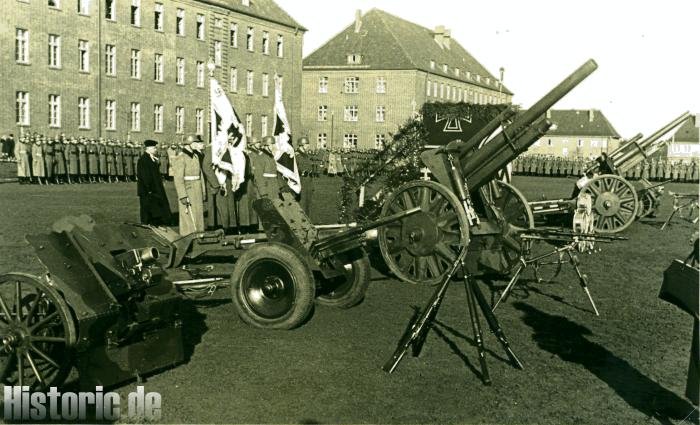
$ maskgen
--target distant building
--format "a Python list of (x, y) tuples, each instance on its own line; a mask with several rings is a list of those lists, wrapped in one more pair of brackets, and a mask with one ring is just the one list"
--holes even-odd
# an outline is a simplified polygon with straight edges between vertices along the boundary
[(372, 9), (363, 16), (358, 11), (354, 22), (304, 59), (302, 89), (304, 100), (302, 107), (302, 129), (314, 146), (332, 148), (363, 149), (381, 147), (398, 128), (418, 112), (425, 102), (465, 102), (483, 104), (510, 103), (513, 94), (504, 86), (455, 40), (451, 38), (451, 31), (441, 26), (431, 30), (376, 9)]
[(592, 110), (548, 110), (547, 116), (554, 124), (551, 130), (529, 148), (528, 153), (533, 154), (544, 154), (562, 157), (588, 157), (597, 156), (604, 152), (610, 152), (616, 149), (620, 143), (620, 135), (600, 110), (590, 109)]
[(685, 122), (674, 134), (669, 142), (668, 146), (667, 155), (669, 159), (682, 160), (688, 160), (694, 158), (700, 158), (700, 114), (696, 114), (685, 121)]
[(18, 135), (23, 131), (34, 131), (52, 136), (62, 133), (69, 135), (126, 139), (128, 135), (137, 140), (152, 138), (166, 142), (179, 141), (188, 134), (199, 134), (206, 138), (209, 133), (209, 61), (216, 65), (214, 74), (224, 88), (250, 133), (258, 137), (273, 131), (274, 74), (282, 76), (283, 94), (293, 131), (299, 128), (301, 101), (301, 64), (304, 29), (272, 0), (4, 0), (0, 20), (0, 74), (3, 80), (0, 86), (0, 130)]

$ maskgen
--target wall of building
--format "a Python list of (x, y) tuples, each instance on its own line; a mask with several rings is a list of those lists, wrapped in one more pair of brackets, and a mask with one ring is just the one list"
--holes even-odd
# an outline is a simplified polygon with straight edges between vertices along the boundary
[(620, 139), (600, 136), (595, 137), (585, 136), (549, 136), (545, 135), (531, 146), (526, 153), (531, 154), (540, 154), (557, 156), (562, 157), (596, 157), (605, 152), (611, 152), (619, 147)]
[[(104, 0), (91, 0), (88, 15), (79, 15), (75, 1), (62, 0), (60, 9), (51, 8), (43, 1), (4, 0), (11, 4), (0, 17), (0, 41), (5, 48), (0, 53), (0, 73), (4, 80), (0, 87), (0, 99), (7, 107), (0, 109), (0, 131), (21, 134), (15, 115), (16, 91), (28, 91), (30, 96), (30, 126), (22, 130), (51, 135), (59, 134), (126, 139), (129, 135), (136, 141), (151, 138), (167, 141), (176, 141), (196, 131), (195, 109), (204, 110), (204, 136), (209, 137), (209, 82), (206, 68), (204, 87), (197, 87), (196, 61), (202, 61), (206, 65), (214, 56), (214, 41), (222, 41), (222, 65), (213, 73), (227, 93), (239, 116), (244, 122), (247, 112), (253, 115), (253, 136), (261, 137), (261, 117), (267, 114), (269, 132), (273, 128), (274, 74), (283, 75), (283, 97), (293, 133), (300, 128), (301, 86), (301, 69), (303, 32), (258, 18), (190, 0), (174, 0), (162, 1), (164, 8), (163, 32), (154, 30), (155, 0), (141, 0), (141, 22), (139, 27), (130, 24), (130, 2), (117, 1), (115, 21), (105, 19)], [(15, 61), (15, 28), (29, 29), (30, 33), (30, 65), (22, 65)], [(61, 35), (61, 69), (48, 68), (48, 34)], [(51, 93), (61, 95), (61, 128), (50, 128), (48, 124), (48, 97)], [(78, 100), (80, 96), (89, 98), (91, 105), (90, 129), (78, 129)], [(78, 43), (81, 39), (90, 41), (90, 73), (81, 73), (78, 69)], [(105, 75), (104, 61), (106, 44), (116, 45), (116, 76)], [(116, 130), (105, 129), (105, 103), (107, 99), (115, 100), (117, 105)], [(141, 103), (141, 132), (132, 132), (129, 126), (132, 102)], [(131, 49), (141, 50), (141, 79), (133, 79), (130, 75)], [(164, 79), (162, 83), (154, 81), (154, 57), (156, 53), (164, 55)], [(163, 133), (154, 133), (154, 107), (157, 103), (164, 106)], [(179, 56), (185, 59), (185, 85), (176, 85), (176, 60)], [(185, 10), (185, 36), (175, 35), (177, 8)], [(196, 38), (196, 14), (205, 15), (205, 42)], [(177, 106), (185, 108), (185, 124), (182, 133), (176, 133), (175, 123)], [(238, 68), (238, 94), (229, 90), (230, 69), (233, 65)], [(246, 49), (246, 31), (249, 26), (255, 29), (255, 49), (252, 53)], [(238, 23), (238, 48), (230, 47), (229, 30), (232, 22)], [(255, 72), (254, 95), (246, 95), (246, 70)], [(270, 55), (262, 54), (262, 31), (270, 33)], [(269, 73), (270, 88), (268, 97), (262, 96), (262, 73)], [(276, 56), (277, 34), (284, 37), (284, 53), (282, 58)], [(222, 27), (215, 27), (215, 20), (220, 20)]]

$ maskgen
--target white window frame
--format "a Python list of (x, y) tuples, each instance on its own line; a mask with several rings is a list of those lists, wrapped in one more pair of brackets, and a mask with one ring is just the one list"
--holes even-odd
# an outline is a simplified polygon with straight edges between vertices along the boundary
[(205, 22), (206, 24), (205, 16), (202, 14), (197, 14), (196, 34), (196, 38), (199, 40), (205, 40)]
[(246, 123), (245, 128), (247, 138), (248, 137), (252, 137), (253, 133), (252, 131), (253, 123), (253, 116), (251, 113), (247, 113), (246, 116)]
[(319, 78), (318, 89), (318, 93), (328, 93), (328, 89), (329, 79), (327, 76), (320, 76)]
[(186, 63), (185, 59), (181, 57), (177, 57), (179, 58), (176, 58), (176, 84), (179, 85), (185, 85), (185, 81)]
[(89, 41), (85, 40), (79, 40), (79, 71), (87, 73), (90, 72), (90, 45)]
[(141, 27), (141, 0), (131, 0), (130, 13), (130, 24), (136, 27)]
[(176, 128), (176, 134), (183, 134), (185, 125), (184, 126), (185, 120), (185, 108), (181, 106), (176, 106), (175, 110), (176, 110), (175, 118)]
[(197, 108), (195, 113), (196, 119), (196, 133), (197, 135), (201, 135), (203, 134), (204, 124), (204, 113), (203, 109), (199, 108)]
[(383, 149), (386, 143), (386, 138), (385, 134), (375, 134), (375, 140), (374, 145), (375, 149)]
[(262, 77), (262, 96), (264, 97), (268, 97), (269, 95), (269, 74), (265, 73), (263, 73), (261, 79)]
[(30, 126), (30, 98), (28, 92), (20, 91), (16, 91), (16, 117), (17, 125), (24, 126)]
[(137, 49), (131, 49), (130, 71), (130, 75), (132, 79), (141, 79), (141, 51)]
[(86, 15), (86, 16), (90, 14), (90, 0), (78, 0), (78, 6), (77, 4), (78, 9), (78, 13), (82, 15)]
[(229, 37), (229, 43), (230, 47), (234, 48), (238, 48), (238, 24), (236, 23), (232, 23), (230, 24)]
[(90, 99), (86, 97), (79, 97), (78, 101), (79, 105), (78, 104), (79, 110), (79, 129), (90, 129)]
[(316, 148), (319, 149), (323, 149), (327, 148), (328, 138), (327, 133), (318, 133), (317, 137), (317, 141)]
[(426, 96), (430, 96), (431, 94), (431, 81), (429, 80), (427, 80), (426, 89)]
[(357, 134), (353, 133), (345, 133), (343, 137), (343, 148), (346, 149), (356, 149), (358, 144), (358, 138)]
[(376, 107), (375, 116), (375, 121), (378, 122), (385, 122), (386, 120), (386, 106), (381, 105)]
[(116, 130), (116, 100), (110, 99), (105, 100), (105, 130)]
[(203, 88), (204, 86), (205, 79), (204, 62), (200, 61), (196, 61), (197, 77), (197, 87), (199, 88)]
[(185, 36), (185, 19), (186, 13), (184, 9), (178, 8), (176, 14), (176, 35), (181, 36)]
[(317, 121), (322, 122), (324, 122), (328, 120), (328, 105), (319, 105), (317, 111)]
[(164, 82), (164, 59), (163, 54), (155, 53), (154, 56), (154, 82)]
[(161, 104), (155, 104), (154, 107), (154, 133), (162, 133), (163, 131), (163, 105)]
[(357, 105), (346, 105), (344, 108), (344, 121), (347, 122), (358, 122), (359, 120), (359, 109)]
[(15, 59), (17, 63), (29, 64), (29, 58), (30, 34), (28, 30), (21, 28), (16, 28), (15, 49)]
[(154, 31), (164, 32), (164, 4), (157, 2), (154, 5)]
[(236, 67), (231, 67), (230, 69), (229, 84), (229, 88), (231, 92), (237, 93), (238, 91), (238, 71)]
[(140, 103), (132, 102), (130, 106), (130, 131), (135, 132), (139, 132), (141, 129), (141, 112)]
[(222, 65), (222, 42), (218, 40), (214, 40), (214, 63), (217, 67)]
[(251, 52), (255, 51), (254, 50), (254, 28), (252, 27), (247, 27), (246, 40), (246, 49)]
[(282, 34), (278, 34), (277, 39), (277, 44), (276, 49), (277, 57), (281, 58), (284, 57), (284, 37)]
[(345, 78), (344, 87), (344, 93), (349, 94), (355, 94), (359, 93), (359, 77), (355, 76), (350, 76), (352, 77), (347, 77)]
[(107, 44), (105, 47), (105, 74), (111, 76), (115, 76), (117, 68), (116, 65), (116, 46)]
[(265, 31), (263, 31), (262, 38), (262, 50), (263, 54), (268, 55), (270, 54), (270, 47), (269, 32)]
[(249, 95), (253, 95), (254, 93), (254, 71), (250, 70), (247, 70), (246, 89), (246, 94)]
[(384, 94), (386, 93), (386, 89), (387, 83), (386, 78), (382, 76), (376, 78), (376, 93), (379, 94)]
[[(60, 5), (60, 0), (49, 0), (48, 3), (48, 7), (51, 8), (60, 9), (61, 3)], [(50, 3), (54, 2), (53, 3), (53, 4)]]
[(48, 51), (48, 66), (51, 68), (61, 68), (61, 36), (54, 34), (49, 34), (48, 37), (49, 42)]
[(50, 128), (61, 128), (61, 95), (51, 94), (49, 97), (49, 124), (48, 122)]
[(261, 137), (266, 137), (268, 134), (268, 116), (266, 115), (262, 115), (261, 118)]
[(116, 21), (116, 4), (117, 0), (104, 0), (106, 1), (105, 8), (105, 19), (112, 21)]

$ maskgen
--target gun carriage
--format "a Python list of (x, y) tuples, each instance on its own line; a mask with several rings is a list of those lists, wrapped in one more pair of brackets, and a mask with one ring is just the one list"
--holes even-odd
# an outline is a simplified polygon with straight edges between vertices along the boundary
[[(529, 204), (536, 219), (540, 218), (549, 219), (553, 217), (571, 217), (579, 194), (586, 194), (591, 196), (592, 221), (582, 226), (588, 226), (587, 231), (594, 231), (600, 233), (617, 233), (623, 231), (637, 219), (646, 217), (657, 211), (663, 191), (663, 186), (666, 182), (654, 184), (643, 178), (633, 183), (623, 177), (627, 171), (633, 169), (641, 162), (655, 154), (664, 144), (662, 137), (679, 126), (690, 117), (690, 112), (681, 115), (648, 137), (643, 139), (640, 133), (609, 154), (603, 154), (596, 159), (595, 163), (585, 170), (584, 176), (577, 182), (572, 199), (547, 200), (531, 202)], [(581, 222), (574, 218), (574, 226)], [(595, 176), (589, 179), (588, 175)]]
[(98, 224), (89, 216), (65, 217), (54, 224), (51, 233), (26, 236), (48, 273), (42, 278), (14, 272), (0, 276), (0, 369), (2, 383), (39, 388), (61, 385), (75, 365), (78, 371), (81, 386), (112, 385), (183, 361), (182, 320), (183, 294), (199, 294), (230, 286), (234, 309), (245, 323), (264, 329), (288, 329), (297, 326), (308, 318), (315, 303), (348, 309), (361, 301), (369, 283), (370, 267), (364, 245), (370, 230), (416, 214), (420, 208), (407, 210), (365, 225), (339, 229), (313, 225), (290, 193), (282, 192), (276, 200), (265, 197), (256, 200), (253, 205), (263, 225), (264, 233), (228, 236), (222, 230), (196, 233), (181, 237), (171, 229), (133, 224)]
[(527, 110), (519, 113), (510, 105), (465, 142), (454, 141), (441, 148), (425, 150), (421, 155), (421, 160), (431, 173), (431, 179), (411, 181), (397, 188), (386, 197), (381, 214), (386, 216), (420, 206), (422, 211), (399, 223), (394, 223), (379, 230), (378, 240), (381, 253), (390, 270), (400, 279), (411, 283), (438, 284), (457, 259), (461, 247), (469, 246), (464, 262), (472, 275), (507, 275), (519, 259), (520, 249), (517, 230), (534, 228), (534, 217), (526, 199), (514, 186), (495, 179), (498, 173), (548, 131), (552, 124), (545, 116), (546, 111), (593, 72), (598, 67), (593, 60), (589, 60)]

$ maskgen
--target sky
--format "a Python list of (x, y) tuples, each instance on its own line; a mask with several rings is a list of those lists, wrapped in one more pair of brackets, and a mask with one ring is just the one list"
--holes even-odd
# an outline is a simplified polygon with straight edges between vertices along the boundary
[(700, 114), (700, 0), (578, 0), (500, 0), (496, 2), (463, 0), (433, 0), (429, 1), (405, 0), (275, 0), (279, 5), (308, 30), (304, 38), (304, 57), (309, 54), (353, 22), (356, 9), (364, 13), (375, 7), (428, 28), (443, 25), (452, 31), (452, 36), (494, 76), (499, 77), (499, 68), (504, 67), (504, 85), (515, 94), (512, 102), (527, 108), (587, 60), (592, 57), (598, 64), (597, 70), (553, 107), (557, 109), (600, 109), (624, 139), (629, 138), (640, 132), (649, 135), (685, 112)]

